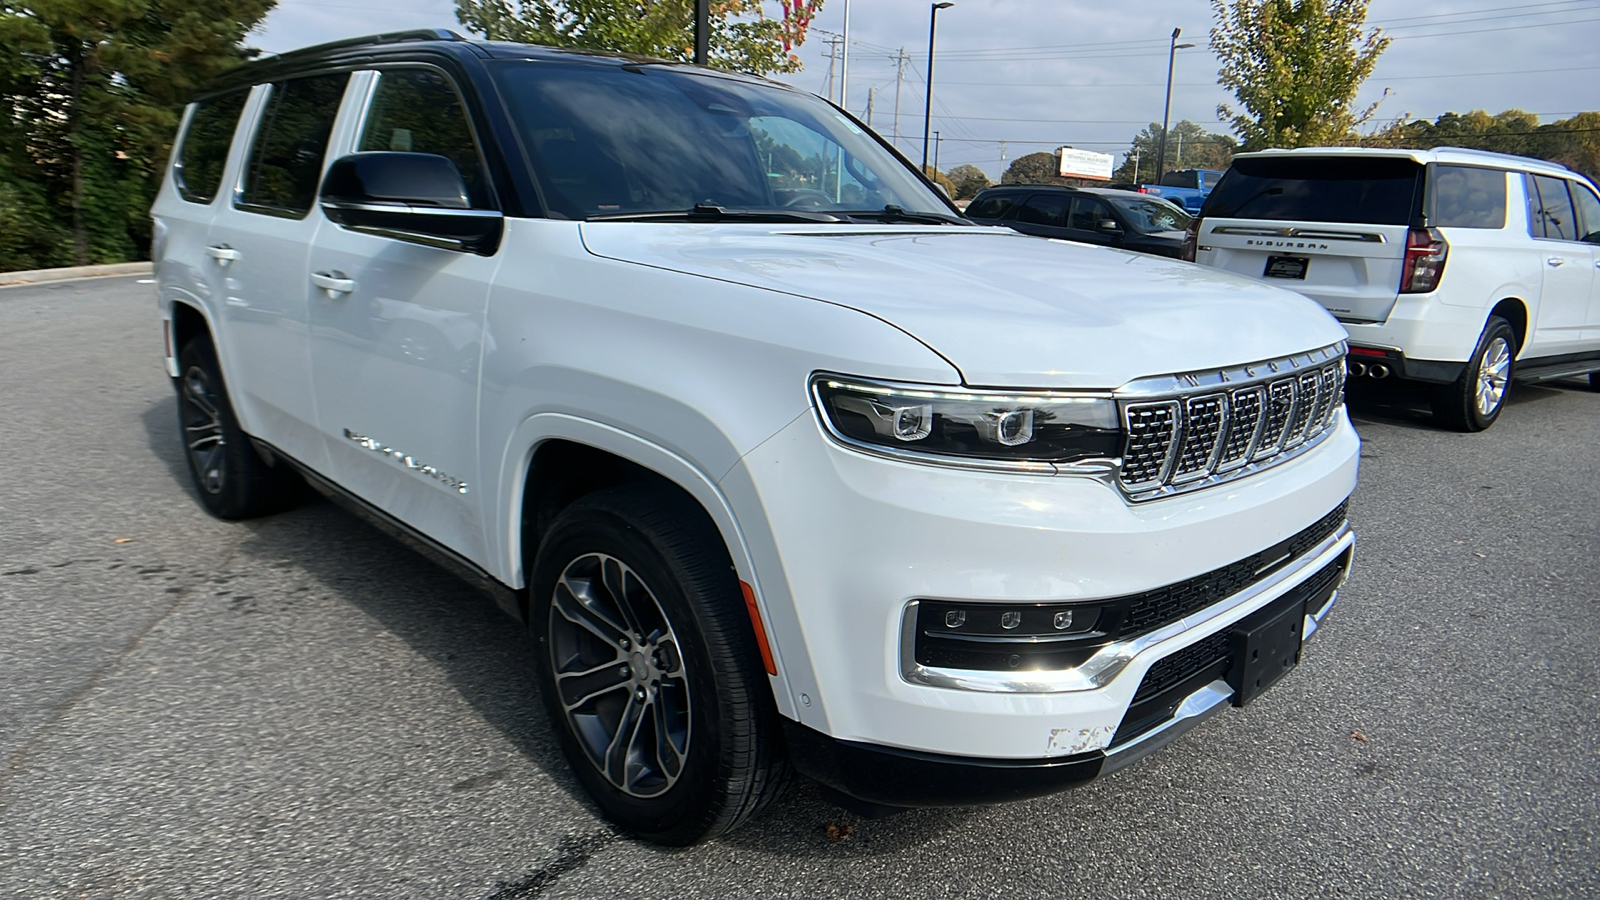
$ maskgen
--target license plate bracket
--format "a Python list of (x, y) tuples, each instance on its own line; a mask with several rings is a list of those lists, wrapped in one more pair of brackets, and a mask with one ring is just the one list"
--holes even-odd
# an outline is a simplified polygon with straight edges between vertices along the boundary
[(1266, 261), (1263, 277), (1302, 280), (1306, 278), (1309, 261), (1308, 257), (1286, 256), (1269, 256)]
[(1234, 689), (1233, 706), (1245, 706), (1299, 664), (1302, 646), (1306, 599), (1296, 591), (1239, 622), (1230, 633), (1232, 658), (1227, 679)]

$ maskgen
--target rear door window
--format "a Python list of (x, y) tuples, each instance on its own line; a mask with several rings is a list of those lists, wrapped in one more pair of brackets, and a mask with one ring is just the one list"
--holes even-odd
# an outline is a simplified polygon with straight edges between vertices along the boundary
[(1051, 227), (1067, 227), (1069, 200), (1067, 196), (1053, 195), (1033, 195), (1016, 214), (1015, 219), (1020, 222)]
[(311, 210), (331, 131), (348, 79), (348, 72), (289, 80), (273, 84), (245, 170), (239, 206), (254, 212), (301, 217)]
[(1433, 173), (1432, 196), (1433, 210), (1429, 224), (1444, 227), (1498, 229), (1505, 227), (1507, 195), (1507, 173), (1503, 170), (1454, 165), (1437, 165)]
[(1381, 225), (1408, 225), (1419, 210), (1424, 167), (1411, 159), (1390, 157), (1316, 157), (1268, 158), (1237, 159), (1205, 203), (1204, 216), (1211, 217)]
[(1538, 208), (1530, 208), (1530, 215), (1534, 236), (1551, 239), (1573, 241), (1578, 240), (1577, 226), (1572, 202), (1563, 179), (1535, 174), (1532, 178), (1537, 191), (1530, 195), (1530, 206), (1536, 203)]
[(175, 176), (180, 195), (191, 202), (207, 204), (213, 200), (219, 189), (234, 132), (248, 96), (248, 90), (240, 90), (198, 102), (182, 142), (175, 155)]
[(966, 212), (969, 217), (996, 219), (1003, 217), (1007, 211), (1013, 206), (1015, 197), (1009, 195), (998, 195), (984, 198), (973, 203)]
[(1578, 213), (1578, 218), (1581, 240), (1593, 244), (1600, 244), (1600, 200), (1592, 189), (1580, 183), (1569, 183)]

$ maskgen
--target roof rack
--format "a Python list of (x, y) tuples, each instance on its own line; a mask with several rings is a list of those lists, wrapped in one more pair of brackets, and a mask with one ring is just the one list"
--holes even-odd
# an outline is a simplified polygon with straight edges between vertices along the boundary
[(373, 35), (349, 38), (298, 49), (271, 57), (275, 59), (295, 58), (340, 49), (422, 41), (467, 41), (467, 38), (451, 29), (418, 29), (390, 32)]

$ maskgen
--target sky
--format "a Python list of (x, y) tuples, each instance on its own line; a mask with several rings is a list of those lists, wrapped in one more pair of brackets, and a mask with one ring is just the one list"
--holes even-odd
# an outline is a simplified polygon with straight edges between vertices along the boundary
[[(1189, 119), (1211, 131), (1228, 134), (1215, 109), (1233, 97), (1216, 83), (1219, 62), (1206, 47), (1214, 16), (1208, 0), (960, 0), (938, 13), (931, 128), (937, 131), (939, 168), (974, 163), (996, 181), (1010, 161), (1027, 153), (1069, 145), (1123, 156), (1137, 131), (1162, 118), (1170, 34), (1181, 27), (1179, 42), (1196, 44), (1174, 54), (1171, 122)], [(1445, 112), (1524, 110), (1547, 122), (1600, 106), (1600, 0), (1539, 0), (1512, 5), (1511, 0), (1371, 0), (1367, 21), (1394, 38), (1356, 99), (1358, 110), (1378, 100), (1373, 125), (1403, 116), (1432, 120)], [(921, 156), (928, 50), (929, 0), (827, 0), (799, 54), (805, 69), (777, 79), (839, 99), (840, 63), (835, 59), (830, 83), (829, 39), (841, 36), (849, 12), (848, 109), (866, 119), (870, 94), (873, 126), (915, 160)], [(340, 38), (402, 29), (436, 27), (460, 31), (453, 0), (283, 0), (247, 41), (267, 52), (280, 52)], [(907, 54), (900, 86), (898, 126), (894, 114), (899, 51)]]

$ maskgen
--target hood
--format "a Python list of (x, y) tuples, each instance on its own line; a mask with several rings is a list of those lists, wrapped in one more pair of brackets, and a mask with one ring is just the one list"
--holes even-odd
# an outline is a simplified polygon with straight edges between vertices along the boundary
[(999, 228), (718, 225), (586, 222), (581, 229), (587, 249), (598, 256), (789, 293), (851, 308), (886, 321), (920, 340), (959, 369), (966, 385), (1027, 388), (1114, 388), (1140, 377), (1198, 371), (1282, 357), (1345, 340), (1346, 331), (1316, 303), (1290, 291), (1178, 261), (1021, 234)]

